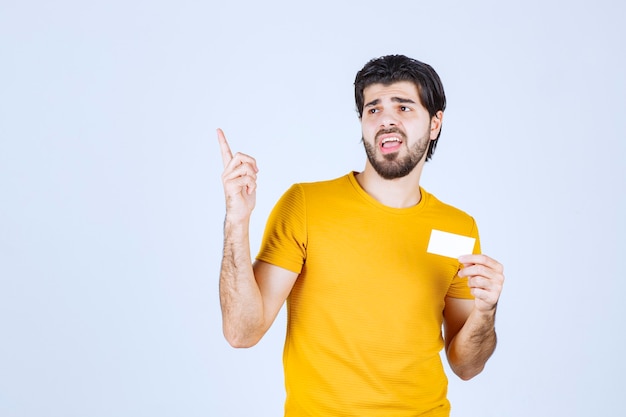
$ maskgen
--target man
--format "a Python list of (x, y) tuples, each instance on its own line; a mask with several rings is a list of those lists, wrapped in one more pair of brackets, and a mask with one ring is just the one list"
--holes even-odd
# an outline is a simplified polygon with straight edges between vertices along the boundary
[[(448, 416), (447, 382), (438, 353), (444, 346), (451, 369), (464, 381), (480, 373), (496, 346), (495, 313), (504, 280), (502, 265), (480, 252), (477, 227), (471, 216), (438, 200), (418, 185), (423, 166), (433, 153), (440, 134), (446, 102), (440, 79), (431, 66), (398, 54), (370, 60), (356, 76), (355, 95), (362, 128), (362, 139), (367, 156), (364, 170), (334, 180), (294, 185), (281, 198), (270, 215), (259, 254), (252, 263), (248, 233), (250, 216), (255, 204), (257, 165), (252, 157), (240, 153), (232, 154), (222, 130), (217, 131), (225, 168), (222, 177), (226, 201), (224, 252), (220, 278), (220, 294), (225, 338), (233, 347), (250, 347), (258, 342), (270, 326), (287, 299), (288, 325), (283, 358), (286, 390), (285, 416)], [(454, 259), (427, 251), (432, 230), (475, 238), (474, 252)]]

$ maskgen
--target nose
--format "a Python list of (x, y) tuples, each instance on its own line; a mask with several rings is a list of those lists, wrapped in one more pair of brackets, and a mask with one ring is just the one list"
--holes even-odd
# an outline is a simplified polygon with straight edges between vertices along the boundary
[(395, 115), (392, 111), (382, 111), (380, 117), (380, 126), (388, 128), (389, 127), (396, 126), (397, 122)]

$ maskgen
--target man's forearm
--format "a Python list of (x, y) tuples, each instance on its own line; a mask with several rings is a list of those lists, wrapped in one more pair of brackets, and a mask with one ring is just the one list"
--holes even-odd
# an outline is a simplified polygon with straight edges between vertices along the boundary
[(224, 249), (220, 275), (220, 300), (222, 312), (223, 330), (226, 339), (234, 347), (249, 347), (257, 343), (262, 335), (263, 321), (263, 305), (260, 291), (255, 279), (251, 260), (247, 222), (233, 224), (226, 220), (224, 224)]
[(495, 307), (492, 311), (484, 312), (474, 309), (467, 319), (464, 325), (451, 342), (447, 350), (448, 361), (452, 369), (461, 379), (468, 380), (479, 374), (483, 369), (487, 361), (495, 350), (497, 339), (495, 328)]

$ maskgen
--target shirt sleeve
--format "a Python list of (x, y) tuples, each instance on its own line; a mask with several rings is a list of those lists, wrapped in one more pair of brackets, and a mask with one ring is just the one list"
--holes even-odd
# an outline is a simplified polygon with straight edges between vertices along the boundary
[(300, 274), (306, 258), (306, 244), (307, 240), (305, 198), (302, 186), (294, 183), (281, 197), (271, 212), (266, 225), (260, 249), (256, 259)]

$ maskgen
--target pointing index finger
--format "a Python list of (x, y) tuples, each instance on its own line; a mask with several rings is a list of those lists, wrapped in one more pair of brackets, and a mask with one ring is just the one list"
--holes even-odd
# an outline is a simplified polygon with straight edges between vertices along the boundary
[(224, 166), (225, 168), (233, 158), (231, 150), (223, 132), (219, 127), (217, 130), (218, 140), (222, 156)]

